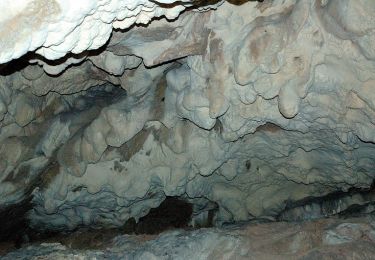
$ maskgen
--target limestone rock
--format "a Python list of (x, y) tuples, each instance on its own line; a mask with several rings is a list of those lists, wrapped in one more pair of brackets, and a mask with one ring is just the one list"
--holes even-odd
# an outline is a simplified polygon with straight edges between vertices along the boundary
[[(193, 215), (205, 217), (215, 204), (214, 224), (221, 225), (232, 222), (287, 219), (294, 220), (337, 215), (354, 206), (366, 207), (370, 211), (374, 201), (372, 196), (362, 197), (362, 193), (374, 190), (375, 166), (375, 111), (373, 33), (375, 26), (374, 1), (310, 1), (280, 0), (257, 2), (252, 1), (236, 5), (237, 1), (91, 1), (3, 1), (0, 5), (5, 15), (0, 20), (0, 205), (9, 205), (32, 198), (33, 205), (27, 216), (33, 228), (40, 230), (73, 230), (80, 226), (119, 227), (132, 218), (137, 221), (168, 197), (178, 197), (195, 204)], [(343, 202), (321, 203), (324, 198), (344, 193)], [(153, 257), (153, 251), (142, 257)], [(335, 233), (329, 239), (342, 236)]]

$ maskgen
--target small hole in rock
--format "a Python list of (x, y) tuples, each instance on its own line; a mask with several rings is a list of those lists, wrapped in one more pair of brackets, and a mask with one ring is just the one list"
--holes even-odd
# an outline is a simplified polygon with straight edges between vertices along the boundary
[(251, 166), (251, 161), (249, 160), (247, 160), (245, 164), (247, 170), (250, 170)]

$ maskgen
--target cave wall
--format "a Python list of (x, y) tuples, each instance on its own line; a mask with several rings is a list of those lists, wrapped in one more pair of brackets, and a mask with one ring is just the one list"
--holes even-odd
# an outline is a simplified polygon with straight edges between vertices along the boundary
[[(121, 226), (130, 218), (139, 219), (162, 203), (166, 196), (180, 197), (194, 204), (194, 214), (209, 210), (213, 203), (219, 207), (214, 219), (217, 223), (265, 218), (274, 220), (292, 203), (341, 191), (371, 188), (375, 174), (375, 68), (373, 46), (375, 22), (373, 1), (336, 0), (324, 1), (280, 1), (247, 2), (239, 6), (225, 1), (199, 7), (188, 1), (81, 1), (79, 5), (70, 1), (30, 1), (21, 6), (8, 2), (9, 17), (1, 20), (0, 67), (0, 205), (4, 208), (31, 198), (33, 205), (27, 216), (35, 229), (72, 230), (80, 226)], [(366, 203), (373, 199), (361, 198)]]

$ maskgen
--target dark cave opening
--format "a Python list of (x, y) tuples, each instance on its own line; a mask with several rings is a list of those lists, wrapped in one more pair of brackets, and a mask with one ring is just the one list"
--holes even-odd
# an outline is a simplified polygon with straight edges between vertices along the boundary
[(28, 229), (29, 222), (26, 217), (27, 211), (31, 209), (32, 205), (29, 198), (16, 204), (5, 207), (0, 209), (0, 220), (1, 224), (0, 235), (0, 242), (8, 242), (13, 243), (16, 248), (20, 247), (20, 246), (25, 238), (26, 233)]
[(193, 210), (193, 205), (190, 203), (175, 197), (166, 197), (166, 199), (156, 208), (151, 209), (149, 213), (145, 216), (139, 219), (138, 223), (132, 218), (124, 225), (124, 229), (126, 233), (144, 234), (157, 234), (170, 229), (181, 228), (188, 228), (192, 216)]
[(86, 248), (96, 248), (104, 245), (117, 235), (126, 234), (155, 235), (168, 230), (175, 229), (190, 229), (189, 224), (193, 214), (193, 204), (176, 197), (168, 197), (157, 207), (151, 209), (147, 215), (139, 219), (138, 224), (133, 217), (127, 221), (122, 228), (100, 229), (94, 229), (87, 227), (82, 227), (73, 231), (65, 232), (45, 231), (41, 232), (30, 228), (27, 217), (27, 211), (31, 209), (30, 201), (24, 202), (11, 207), (7, 208), (0, 212), (0, 219), (4, 225), (1, 229), (0, 236), (0, 255), (5, 252), (31, 243), (40, 242), (58, 242), (64, 245), (68, 245), (73, 248), (81, 249)]

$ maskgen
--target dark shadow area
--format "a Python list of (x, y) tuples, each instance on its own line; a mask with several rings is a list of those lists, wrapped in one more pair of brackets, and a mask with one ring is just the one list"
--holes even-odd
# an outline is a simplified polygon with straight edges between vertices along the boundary
[(296, 207), (297, 207), (311, 203), (318, 203), (324, 201), (328, 201), (338, 199), (348, 195), (350, 196), (356, 194), (364, 194), (362, 195), (373, 193), (375, 192), (375, 180), (369, 188), (351, 188), (347, 191), (346, 192), (342, 191), (339, 191), (333, 192), (321, 197), (313, 197), (305, 198), (305, 199), (293, 202), (287, 202), (285, 210), (286, 209), (290, 209)]
[(60, 243), (71, 248), (81, 249), (96, 248), (104, 248), (116, 236), (124, 234), (130, 234), (155, 235), (167, 230), (182, 228), (188, 229), (193, 212), (193, 208), (192, 204), (174, 197), (168, 197), (156, 208), (151, 209), (147, 215), (139, 219), (137, 224), (133, 218), (129, 219), (122, 228), (99, 229), (95, 229), (88, 227), (81, 227), (69, 232), (39, 231), (31, 229), (26, 216), (32, 205), (29, 200), (23, 202), (0, 210), (0, 220), (2, 224), (0, 232), (0, 256), (8, 252), (29, 244), (46, 242), (47, 243)]
[(29, 60), (35, 58), (35, 54), (31, 52), (28, 52), (28, 53), (17, 59), (12, 60), (4, 64), (1, 64), (0, 67), (0, 76), (8, 76), (14, 73), (22, 70), (29, 65)]
[[(220, 2), (222, 0), (194, 0), (190, 3), (187, 3), (192, 5), (192, 9), (194, 8), (203, 7), (216, 4)], [(171, 3), (161, 3), (151, 0), (151, 1), (164, 8), (172, 8), (177, 6), (186, 4), (186, 3), (182, 1), (178, 1)], [(248, 2), (262, 2), (265, 0), (225, 0), (228, 2), (234, 5), (240, 5), (244, 4)]]
[(190, 219), (191, 219), (193, 211), (193, 206), (189, 203), (174, 197), (167, 197), (159, 206), (159, 207), (151, 209), (149, 213), (145, 216), (139, 219), (139, 223), (135, 223), (135, 219), (130, 219), (124, 226), (126, 233), (145, 234), (157, 234), (169, 229), (180, 228), (188, 228)]
[(16, 204), (1, 208), (0, 209), (0, 221), (1, 225), (0, 232), (0, 253), (1, 251), (2, 243), (7, 243), (9, 248), (14, 248), (12, 249), (20, 248), (23, 243), (28, 240), (27, 236), (29, 223), (26, 217), (26, 213), (32, 208), (31, 199), (26, 199)]
[[(285, 209), (276, 217), (276, 221), (301, 221), (334, 216), (343, 217), (355, 217), (361, 216), (361, 212), (364, 213), (366, 208), (371, 204), (375, 203), (374, 199), (375, 195), (375, 180), (369, 188), (351, 188), (347, 191), (336, 191), (320, 197), (311, 197), (296, 201), (286, 201)], [(350, 200), (354, 196), (361, 196), (363, 200), (368, 202), (360, 205), (355, 203), (355, 201), (347, 208), (342, 208), (341, 204), (343, 200)], [(308, 216), (310, 213), (311, 218), (303, 218)], [(297, 213), (296, 209), (300, 209), (301, 210)], [(301, 213), (301, 217), (297, 215)]]
[(65, 69), (61, 72), (55, 75), (51, 75), (47, 73), (50, 77), (58, 77), (62, 75), (67, 69), (73, 66), (77, 66), (84, 62), (87, 59), (84, 57), (96, 56), (100, 55), (107, 47), (111, 37), (110, 37), (105, 44), (97, 49), (93, 50), (86, 50), (78, 54), (74, 54), (69, 52), (59, 59), (51, 60), (46, 59), (43, 55), (37, 54), (33, 52), (29, 52), (19, 58), (15, 59), (3, 64), (0, 64), (0, 76), (8, 76), (16, 72), (18, 72), (30, 65), (34, 65), (37, 63), (30, 63), (30, 59), (31, 60), (37, 59), (46, 63), (51, 66), (57, 66), (65, 62), (71, 58), (79, 59), (84, 58), (80, 63), (70, 65)]

